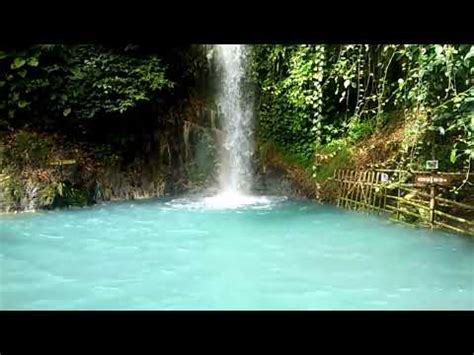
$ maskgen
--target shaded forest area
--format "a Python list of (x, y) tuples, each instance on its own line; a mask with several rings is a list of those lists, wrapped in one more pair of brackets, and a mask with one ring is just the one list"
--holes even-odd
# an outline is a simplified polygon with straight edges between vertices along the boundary
[(6, 49), (0, 53), (1, 76), (0, 80), (1, 184), (3, 208), (8, 211), (88, 204), (100, 200), (121, 199), (158, 196), (168, 191), (176, 191), (183, 188), (186, 173), (191, 174), (184, 161), (182, 133), (185, 119), (195, 114), (195, 106), (203, 105), (195, 94), (207, 69), (202, 49), (198, 46), (164, 47), (77, 45), (34, 45), (26, 48)]

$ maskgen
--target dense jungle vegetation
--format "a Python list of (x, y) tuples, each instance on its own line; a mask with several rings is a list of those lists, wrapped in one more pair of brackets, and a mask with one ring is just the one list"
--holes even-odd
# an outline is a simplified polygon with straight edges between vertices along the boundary
[(264, 155), (275, 155), (292, 165), (297, 164), (314, 179), (321, 182), (333, 175), (335, 169), (352, 167), (361, 168), (372, 167), (414, 170), (425, 170), (425, 160), (438, 159), (441, 171), (463, 171), (467, 175), (453, 190), (453, 194), (460, 194), (472, 185), (468, 178), (474, 154), (474, 92), (473, 85), (474, 63), (474, 47), (470, 45), (261, 45), (254, 48), (253, 75), (259, 87), (259, 136), (262, 142), (261, 150)]
[[(196, 107), (207, 106), (205, 82), (207, 71), (206, 53), (201, 45), (167, 47), (76, 45), (33, 45), (25, 48), (4, 48), (0, 53), (0, 208), (9, 211), (36, 208), (89, 204), (99, 199), (130, 198), (161, 195), (167, 191), (175, 192), (206, 181), (209, 169), (189, 159), (188, 122), (207, 126)], [(474, 155), (474, 91), (473, 87), (474, 47), (470, 45), (255, 45), (252, 52), (250, 73), (257, 89), (257, 134), (261, 160), (278, 159), (289, 169), (300, 168), (306, 180), (321, 184), (339, 167), (386, 167), (422, 171), (426, 159), (439, 159), (441, 171), (465, 171), (466, 177), (451, 192), (462, 197), (468, 195), (472, 185), (468, 178)], [(204, 131), (199, 139), (213, 145)], [(72, 160), (75, 164), (63, 166), (58, 162)], [(193, 158), (203, 161), (210, 160), (202, 156)]]

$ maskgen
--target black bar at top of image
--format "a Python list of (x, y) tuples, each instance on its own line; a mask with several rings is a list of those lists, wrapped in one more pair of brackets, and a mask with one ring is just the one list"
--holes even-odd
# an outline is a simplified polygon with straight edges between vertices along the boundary
[(464, 31), (381, 31), (377, 32), (365, 31), (359, 31), (343, 32), (332, 29), (317, 31), (287, 31), (277, 28), (273, 30), (258, 30), (251, 33), (241, 32), (234, 34), (232, 29), (215, 32), (200, 30), (188, 33), (175, 33), (168, 36), (154, 35), (150, 32), (137, 30), (133, 31), (116, 31), (112, 32), (104, 31), (64, 31), (60, 32), (47, 30), (31, 33), (20, 32), (8, 37), (0, 36), (0, 45), (13, 46), (19, 44), (50, 43), (73, 44), (91, 43), (102, 44), (125, 44), (129, 43), (163, 45), (200, 44), (315, 44), (328, 44), (332, 43), (345, 44), (354, 44), (358, 43), (375, 44), (435, 44), (439, 43), (462, 44), (474, 43), (474, 32)]
[(6, 16), (0, 22), (0, 44), (37, 43), (130, 43), (177, 44), (212, 43), (220, 44), (283, 43), (410, 43), (414, 44), (429, 43), (474, 43), (474, 30), (469, 10), (447, 4), (444, 10), (432, 13), (434, 6), (425, 6), (417, 10), (414, 4), (392, 3), (370, 7), (374, 12), (366, 10), (360, 3), (347, 4), (332, 1), (330, 10), (321, 4), (302, 6), (294, 4), (263, 6), (259, 10), (256, 3), (251, 7), (242, 4), (216, 5), (209, 9), (200, 4), (178, 6), (172, 10), (161, 4), (154, 9), (129, 5), (121, 15), (116, 13), (116, 6), (102, 9), (85, 7), (64, 13), (57, 13), (40, 6), (37, 12), (9, 12), (4, 8)]

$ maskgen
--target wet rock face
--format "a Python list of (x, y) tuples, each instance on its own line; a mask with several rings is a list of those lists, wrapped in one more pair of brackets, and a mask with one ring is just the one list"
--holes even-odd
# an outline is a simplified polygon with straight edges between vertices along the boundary
[(270, 167), (272, 168), (261, 169), (258, 173), (254, 185), (254, 189), (256, 193), (261, 194), (269, 195), (286, 196), (296, 198), (304, 198), (305, 196), (301, 195), (298, 191), (298, 189), (293, 181), (289, 178), (284, 170), (278, 168)]
[(162, 176), (150, 174), (136, 175), (128, 174), (114, 169), (108, 171), (97, 178), (95, 189), (94, 201), (111, 201), (131, 199), (143, 199), (147, 198), (160, 197), (164, 195), (166, 186), (166, 182)]

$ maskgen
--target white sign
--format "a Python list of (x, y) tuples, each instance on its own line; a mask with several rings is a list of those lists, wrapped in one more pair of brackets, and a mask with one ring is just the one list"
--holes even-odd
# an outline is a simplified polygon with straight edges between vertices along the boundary
[(389, 181), (389, 177), (388, 174), (384, 173), (382, 173), (381, 176), (381, 182), (387, 182)]
[(426, 169), (430, 170), (434, 170), (438, 169), (438, 160), (429, 160), (427, 161), (426, 162)]

